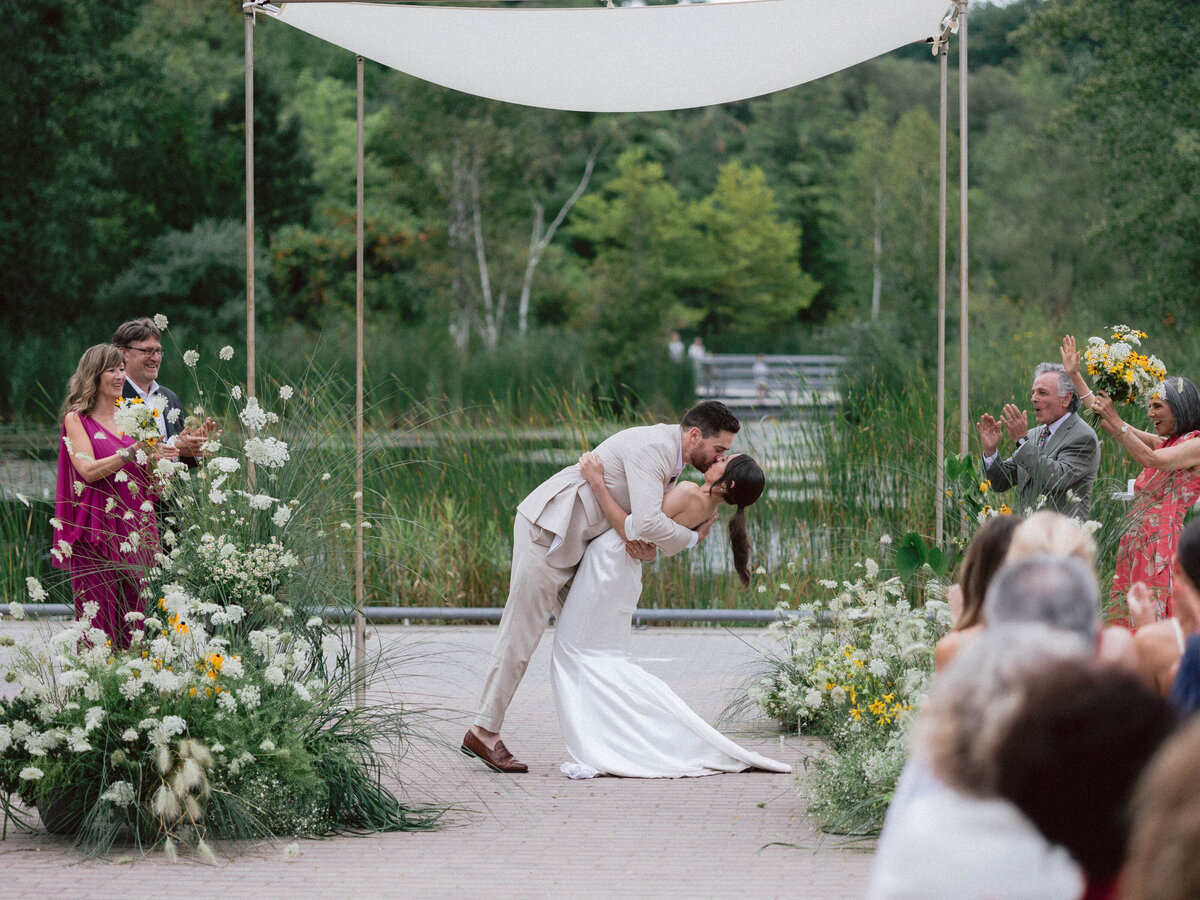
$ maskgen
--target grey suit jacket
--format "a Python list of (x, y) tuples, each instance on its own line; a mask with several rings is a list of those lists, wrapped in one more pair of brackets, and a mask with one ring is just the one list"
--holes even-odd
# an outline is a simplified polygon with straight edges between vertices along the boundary
[[(1036, 510), (1039, 496), (1046, 495), (1045, 507), (1070, 516), (1086, 519), (1089, 515), (1091, 491), (1099, 467), (1100, 447), (1095, 431), (1073, 412), (1054, 433), (1040, 452), (1037, 443), (1038, 426), (1030, 432), (1028, 438), (1007, 460), (998, 459), (984, 469), (995, 491), (1003, 492), (1016, 485), (1020, 511), (1027, 513)], [(1076, 498), (1073, 502), (1067, 496), (1069, 491)]]
[[(603, 442), (595, 449), (603, 462), (605, 483), (622, 508), (631, 511), (625, 524), (628, 538), (654, 542), (665, 555), (673, 555), (688, 547), (693, 535), (692, 530), (678, 524), (662, 513), (663, 494), (672, 477), (680, 456), (682, 434), (679, 425), (654, 425), (624, 429)], [(583, 478), (577, 464), (562, 470), (537, 487), (518, 505), (518, 512), (547, 533), (562, 538), (562, 543), (546, 557), (552, 565), (565, 569), (578, 564), (589, 541), (610, 527), (592, 490)]]

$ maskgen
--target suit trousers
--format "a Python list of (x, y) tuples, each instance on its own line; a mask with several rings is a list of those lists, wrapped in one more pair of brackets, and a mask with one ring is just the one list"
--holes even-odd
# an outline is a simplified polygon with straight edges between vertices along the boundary
[(563, 569), (552, 565), (547, 560), (549, 533), (534, 525), (519, 512), (515, 521), (510, 589), (483, 684), (479, 712), (474, 723), (486, 731), (497, 732), (501, 730), (506, 712), (530, 660), (547, 628), (549, 618), (559, 612), (578, 564)]

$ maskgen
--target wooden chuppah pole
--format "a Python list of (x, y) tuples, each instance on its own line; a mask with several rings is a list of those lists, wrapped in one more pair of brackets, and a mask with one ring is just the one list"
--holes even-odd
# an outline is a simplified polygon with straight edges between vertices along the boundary
[(355, 559), (354, 564), (356, 613), (354, 628), (355, 666), (357, 672), (355, 692), (356, 705), (363, 705), (365, 698), (365, 672), (364, 563), (363, 559), (364, 523), (364, 457), (363, 448), (364, 396), (364, 58), (360, 55), (356, 56), (357, 69), (357, 127), (356, 260), (356, 405), (355, 438), (356, 469), (355, 482)]
[(959, 25), (959, 114), (960, 146), (960, 393), (960, 454), (965, 457), (969, 451), (969, 429), (968, 290), (969, 259), (968, 254), (968, 116), (967, 91), (968, 53), (967, 0), (956, 0)]
[(245, 172), (246, 194), (246, 229), (245, 238), (246, 260), (246, 337), (247, 380), (246, 389), (248, 398), (256, 396), (255, 385), (255, 220), (254, 193), (254, 98), (253, 43), (255, 7), (251, 2), (244, 5), (245, 29)]
[(947, 154), (948, 60), (946, 35), (937, 44), (940, 73), (939, 140), (939, 232), (937, 394), (936, 417), (936, 448), (937, 462), (936, 481), (935, 546), (942, 550), (944, 528), (945, 492), (945, 411), (946, 377), (946, 312), (947, 292), (946, 288), (947, 222)]

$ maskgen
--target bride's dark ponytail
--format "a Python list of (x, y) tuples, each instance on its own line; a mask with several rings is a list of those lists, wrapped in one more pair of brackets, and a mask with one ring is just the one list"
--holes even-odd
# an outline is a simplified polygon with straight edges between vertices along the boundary
[(750, 545), (745, 517), (745, 508), (740, 505), (728, 522), (729, 539), (733, 555), (734, 567), (743, 585), (748, 587), (751, 581), (749, 565)]
[(740, 454), (729, 459), (722, 477), (717, 483), (725, 485), (724, 501), (738, 507), (728, 524), (729, 538), (734, 560), (734, 568), (744, 586), (750, 586), (750, 545), (744, 509), (755, 502), (761, 495), (765, 487), (765, 477), (759, 465), (748, 455)]

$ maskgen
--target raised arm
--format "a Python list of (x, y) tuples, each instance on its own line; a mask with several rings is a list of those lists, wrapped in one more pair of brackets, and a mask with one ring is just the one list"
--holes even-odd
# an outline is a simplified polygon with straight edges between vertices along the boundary
[(625, 531), (625, 521), (628, 513), (616, 502), (603, 479), (603, 464), (596, 453), (589, 451), (581, 455), (579, 462), (581, 473), (593, 491), (610, 525), (620, 536), (622, 540), (628, 540)]
[(1082, 374), (1080, 366), (1080, 357), (1074, 337), (1070, 334), (1063, 337), (1060, 349), (1063, 365), (1074, 386), (1076, 395), (1082, 404), (1093, 395)]
[(1185, 469), (1200, 465), (1200, 439), (1187, 440), (1169, 447), (1155, 449), (1146, 442), (1148, 435), (1122, 422), (1110, 399), (1101, 395), (1097, 398), (1095, 407), (1102, 415), (1101, 423), (1104, 430), (1126, 449), (1131, 458), (1144, 467), (1170, 471)]

